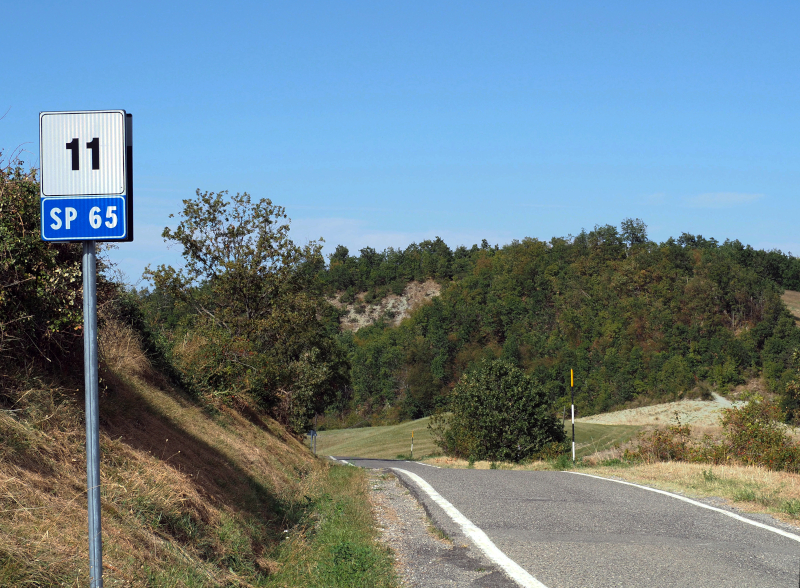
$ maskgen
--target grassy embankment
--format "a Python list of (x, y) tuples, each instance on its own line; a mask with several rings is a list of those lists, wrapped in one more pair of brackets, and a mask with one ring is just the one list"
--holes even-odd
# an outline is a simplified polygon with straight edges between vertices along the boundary
[[(243, 406), (204, 408), (171, 387), (146, 361), (131, 330), (112, 323), (101, 333), (101, 350), (106, 368), (100, 371), (106, 387), (101, 397), (102, 507), (105, 585), (138, 587), (273, 586), (395, 586), (390, 554), (376, 542), (367, 481), (361, 470), (331, 465), (315, 458), (277, 423)], [(14, 406), (0, 411), (0, 586), (88, 586), (85, 439), (79, 382), (30, 380), (27, 387), (5, 393), (17, 397)]]
[(781, 298), (794, 317), (798, 326), (800, 326), (800, 292), (796, 291), (786, 290)]
[[(428, 417), (396, 425), (324, 431), (319, 433), (317, 444), (318, 454), (323, 455), (393, 459), (398, 458), (405, 459), (409, 457), (412, 431), (414, 432), (414, 455), (416, 459), (426, 456), (437, 455), (442, 453), (433, 442), (428, 425), (430, 419)], [(643, 427), (624, 425), (608, 425), (580, 423), (576, 425), (576, 453), (580, 458), (627, 442)], [(571, 425), (567, 421), (566, 426), (567, 434), (571, 437)]]

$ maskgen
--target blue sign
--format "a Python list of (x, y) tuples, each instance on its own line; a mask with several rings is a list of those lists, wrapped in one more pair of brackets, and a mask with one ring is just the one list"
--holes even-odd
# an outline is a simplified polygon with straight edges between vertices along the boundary
[(118, 240), (125, 239), (127, 235), (127, 221), (126, 198), (122, 196), (79, 198), (71, 197), (57, 197), (43, 198), (41, 206), (42, 213), (41, 222), (42, 239), (46, 241), (99, 240)]
[(100, 111), (40, 112), (40, 166), (41, 238), (46, 241), (133, 241), (132, 115), (122, 110)]

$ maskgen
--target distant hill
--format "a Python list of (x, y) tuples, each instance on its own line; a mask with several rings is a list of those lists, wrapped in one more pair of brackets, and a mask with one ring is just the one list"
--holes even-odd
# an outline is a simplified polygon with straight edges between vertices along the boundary
[[(337, 400), (330, 414), (356, 412), (376, 423), (426, 416), (443, 404), (449, 391), (465, 370), (484, 357), (503, 357), (540, 379), (554, 402), (563, 402), (568, 395), (569, 370), (574, 369), (576, 402), (583, 415), (629, 406), (706, 395), (711, 388), (723, 393), (747, 380), (764, 376), (769, 391), (780, 395), (791, 372), (791, 351), (800, 346), (800, 332), (778, 293), (800, 282), (800, 260), (780, 252), (757, 251), (736, 241), (720, 242), (686, 234), (659, 244), (647, 240), (645, 223), (625, 219), (621, 229), (608, 225), (567, 238), (554, 238), (547, 242), (529, 238), (501, 247), (483, 244), (451, 250), (439, 239), (400, 250), (389, 249), (380, 254), (367, 247), (357, 258), (340, 246), (320, 278), (342, 303), (362, 304), (361, 313), (374, 318), (351, 328), (345, 317), (340, 342), (349, 350), (351, 385)], [(410, 282), (434, 279), (442, 291), (398, 324), (397, 317), (380, 316), (381, 301), (392, 293), (402, 293)], [(783, 300), (792, 303), (794, 294), (788, 291)]]

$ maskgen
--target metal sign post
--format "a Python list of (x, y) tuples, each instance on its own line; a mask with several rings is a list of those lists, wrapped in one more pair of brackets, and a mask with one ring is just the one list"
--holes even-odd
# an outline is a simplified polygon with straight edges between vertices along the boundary
[(95, 242), (83, 242), (82, 262), (84, 297), (83, 305), (84, 315), (84, 344), (86, 435), (87, 471), (89, 544), (91, 588), (102, 588), (102, 549), (100, 483), (99, 409), (98, 374), (96, 274)]
[(97, 318), (96, 269), (96, 241), (133, 241), (132, 172), (132, 116), (122, 110), (103, 111), (40, 112), (41, 218), (41, 238), (45, 241), (83, 241), (82, 265), (83, 281), (85, 399), (90, 587), (102, 588), (102, 543), (101, 520)]

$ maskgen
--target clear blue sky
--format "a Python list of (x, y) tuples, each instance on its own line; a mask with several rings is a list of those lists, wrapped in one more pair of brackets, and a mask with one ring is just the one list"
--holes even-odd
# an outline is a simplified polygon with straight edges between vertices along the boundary
[(340, 242), (351, 249), (397, 247), (439, 235), (449, 244), (504, 243), (527, 236), (548, 239), (631, 217), (643, 218), (657, 242), (686, 231), (800, 254), (800, 72), (800, 4), (793, 2), (301, 2), (42, 2), (32, 0), (3, 4), (3, 72), (0, 93), (0, 145), (7, 153), (22, 145), (27, 162), (38, 164), (38, 111), (123, 108), (134, 115), (136, 241), (110, 253), (131, 282), (137, 282), (146, 263), (179, 263), (177, 249), (168, 250), (159, 233), (196, 189), (245, 191), (287, 207), (296, 242), (324, 237), (328, 254)]

